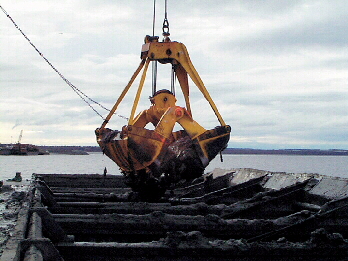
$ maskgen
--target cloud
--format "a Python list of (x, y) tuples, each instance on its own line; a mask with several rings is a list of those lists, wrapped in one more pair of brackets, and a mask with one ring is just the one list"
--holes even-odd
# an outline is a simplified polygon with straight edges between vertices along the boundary
[[(232, 126), (230, 147), (291, 148), (295, 147), (348, 149), (347, 134), (347, 76), (348, 56), (347, 51), (348, 3), (344, 1), (266, 1), (191, 1), (168, 2), (168, 15), (172, 40), (183, 42), (187, 47), (192, 61), (210, 93), (226, 123)], [(13, 2), (4, 0), (2, 5), (36, 46), (68, 80), (88, 96), (110, 109), (140, 63), (140, 52), (144, 36), (152, 33), (152, 1), (63, 1), (59, 2), (36, 0), (29, 2), (21, 0)], [(2, 14), (0, 26), (1, 37), (0, 70), (0, 142), (8, 141), (10, 137), (18, 135), (18, 123), (26, 132), (26, 138), (37, 144), (60, 144), (95, 145), (94, 129), (104, 121), (89, 108), (36, 52), (12, 24), (6, 16)], [(194, 117), (203, 127), (212, 128), (219, 123), (212, 110), (197, 88), (191, 82), (191, 103)], [(137, 87), (136, 82), (116, 111), (123, 116), (129, 116)], [(151, 68), (144, 87), (138, 111), (149, 107), (148, 97), (151, 93)], [(164, 13), (164, 3), (158, 1), (156, 16), (156, 34), (160, 36)], [(159, 73), (159, 86), (165, 88), (169, 86), (169, 70), (165, 67)], [(119, 128), (128, 123), (122, 118), (115, 116), (109, 124), (114, 128)], [(178, 85), (178, 105), (185, 106)], [(105, 117), (108, 113), (97, 105), (93, 105)]]

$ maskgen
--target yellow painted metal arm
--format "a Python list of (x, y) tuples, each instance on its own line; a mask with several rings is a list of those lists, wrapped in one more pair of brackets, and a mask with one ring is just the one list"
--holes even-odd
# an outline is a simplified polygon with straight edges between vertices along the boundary
[(189, 75), (192, 80), (197, 86), (200, 90), (206, 99), (209, 103), (218, 119), (221, 125), (224, 126), (226, 125), (215, 104), (200, 77), (192, 63), (189, 57), (189, 55), (186, 49), (185, 45), (181, 44), (183, 55), (178, 56), (178, 60), (183, 67)]
[(139, 66), (135, 72), (134, 73), (129, 82), (121, 94), (113, 107), (106, 118), (101, 126), (101, 129), (104, 128), (109, 121), (110, 119), (117, 109), (117, 108), (130, 88), (132, 84), (143, 67), (146, 59), (142, 59), (142, 60)]
[(136, 109), (138, 105), (140, 97), (145, 80), (146, 76), (146, 74), (150, 60), (151, 59), (147, 59), (145, 63), (145, 65), (141, 79), (139, 85), (138, 89), (133, 105), (131, 113), (129, 120), (128, 125), (132, 125), (134, 121), (134, 117)]
[(178, 122), (182, 126), (189, 136), (193, 139), (207, 131), (195, 121), (191, 117), (186, 109), (182, 107), (177, 106), (173, 106), (168, 108), (161, 118), (155, 129), (156, 132), (169, 139), (172, 134), (173, 128), (176, 122)]
[(189, 88), (187, 72), (185, 70), (182, 66), (181, 64), (177, 64), (176, 67), (176, 75), (179, 81), (184, 97), (187, 111), (192, 115), (190, 104), (189, 95)]
[[(215, 104), (196, 70), (191, 61), (188, 53), (186, 48), (184, 44), (177, 42), (150, 42), (143, 45), (142, 53), (142, 57), (146, 56), (152, 60), (158, 60), (163, 63), (167, 63), (175, 60), (180, 63), (180, 64), (190, 77), (202, 93), (205, 98), (209, 103), (219, 121), (222, 126), (226, 125), (219, 112)], [(183, 87), (184, 97), (186, 92), (185, 88), (187, 87)], [(185, 82), (183, 77), (181, 82), (180, 80), (180, 84)], [(188, 96), (184, 98), (188, 100)], [(179, 70), (179, 75), (182, 74)]]
[(181, 125), (191, 138), (192, 139), (194, 139), (205, 132), (207, 130), (204, 128), (194, 120), (192, 119), (191, 115), (189, 115), (187, 111), (183, 108), (184, 112), (185, 112), (182, 118), (178, 119), (178, 123)]

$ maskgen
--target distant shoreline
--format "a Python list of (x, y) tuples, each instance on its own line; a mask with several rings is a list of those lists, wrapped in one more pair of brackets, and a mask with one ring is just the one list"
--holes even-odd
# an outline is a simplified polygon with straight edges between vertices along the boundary
[(226, 154), (237, 154), (241, 155), (245, 154), (250, 155), (250, 154), (265, 155), (304, 155), (325, 156), (348, 156), (348, 150), (330, 149), (331, 150), (309, 149), (262, 149), (240, 148), (227, 148), (221, 153)]
[[(273, 155), (307, 155), (328, 156), (348, 156), (348, 150), (330, 149), (331, 150), (309, 149), (263, 149), (241, 148), (226, 148), (221, 154), (239, 154), (244, 155), (242, 154)], [(102, 152), (99, 146), (38, 146), (41, 150), (48, 151), (51, 153), (67, 154), (71, 154), (72, 151), (91, 152)]]
[[(264, 149), (242, 148), (226, 148), (221, 154), (242, 155), (301, 155), (324, 156), (348, 156), (348, 150), (334, 149), (323, 150), (319, 149)], [(99, 146), (35, 146), (41, 151), (46, 151), (52, 154), (80, 155), (87, 155), (94, 152), (102, 152)], [(1, 144), (1, 147), (5, 147), (12, 144)]]

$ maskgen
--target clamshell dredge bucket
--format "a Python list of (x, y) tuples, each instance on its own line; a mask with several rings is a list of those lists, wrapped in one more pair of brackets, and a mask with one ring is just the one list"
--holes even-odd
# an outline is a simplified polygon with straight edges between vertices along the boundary
[[(231, 129), (223, 120), (208, 92), (190, 60), (188, 53), (184, 44), (177, 42), (171, 42), (167, 36), (163, 42), (158, 42), (158, 37), (147, 36), (141, 52), (141, 62), (128, 84), (123, 91), (101, 127), (96, 130), (97, 141), (105, 154), (117, 163), (132, 188), (137, 191), (161, 190), (162, 192), (172, 183), (184, 179), (192, 179), (201, 176), (205, 168), (213, 158), (227, 146)], [(153, 95), (150, 99), (152, 106), (135, 117), (135, 113), (139, 100), (146, 76), (146, 72), (150, 61), (172, 64), (173, 72), (176, 76), (180, 84), (187, 108), (176, 106), (176, 99), (173, 93), (167, 90), (154, 91)], [(188, 74), (211, 106), (221, 125), (213, 129), (207, 130), (193, 120), (190, 105), (189, 95)], [(105, 127), (137, 76), (143, 68), (143, 71), (129, 120), (128, 124), (119, 131), (110, 129)], [(184, 130), (173, 132), (174, 123), (180, 124)], [(155, 126), (154, 130), (145, 129), (146, 123), (151, 123)]]

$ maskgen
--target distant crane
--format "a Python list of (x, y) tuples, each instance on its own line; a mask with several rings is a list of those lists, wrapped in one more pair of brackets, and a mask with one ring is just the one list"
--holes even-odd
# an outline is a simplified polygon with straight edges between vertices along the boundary
[(21, 141), (23, 134), (23, 130), (21, 130), (17, 143), (13, 145), (11, 152), (11, 155), (27, 155), (27, 150), (26, 145), (22, 145), (21, 142)]
[(23, 133), (23, 130), (21, 130), (18, 140), (17, 144), (20, 144), (21, 142), (22, 137)]

